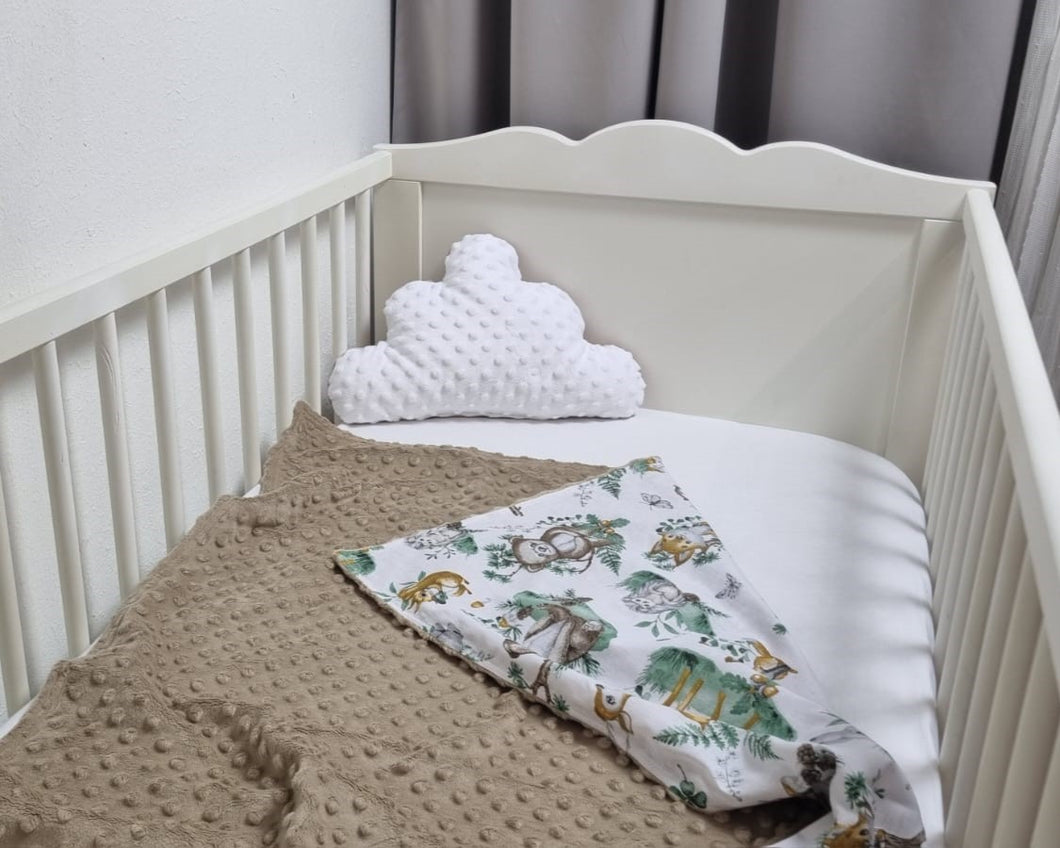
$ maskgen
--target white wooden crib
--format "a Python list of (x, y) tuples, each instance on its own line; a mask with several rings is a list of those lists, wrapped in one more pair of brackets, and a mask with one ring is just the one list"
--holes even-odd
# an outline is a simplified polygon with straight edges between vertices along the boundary
[[(0, 483), (0, 656), (8, 713), (26, 704), (53, 659), (38, 643), (55, 624), (24, 615), (19, 593), (33, 573), (60, 586), (67, 654), (83, 653), (93, 637), (83, 558), (116, 562), (121, 597), (134, 590), (150, 558), (152, 532), (171, 548), (189, 526), (188, 479), (203, 477), (203, 497), (249, 490), (260, 476), (263, 410), (274, 409), (276, 432), (285, 426), (297, 395), (318, 409), (331, 357), (383, 333), (381, 305), (407, 279), (438, 279), (447, 245), (467, 232), (509, 233), (521, 251), (526, 278), (560, 281), (584, 310), (591, 339), (632, 348), (646, 372), (647, 406), (805, 431), (845, 441), (889, 458), (918, 485), (926, 508), (935, 588), (937, 694), (947, 845), (1016, 847), (1060, 845), (1060, 613), (1047, 599), (1060, 599), (1060, 422), (991, 202), (993, 186), (900, 171), (815, 144), (785, 143), (743, 153), (707, 131), (671, 122), (637, 122), (611, 128), (576, 143), (544, 130), (514, 129), (438, 144), (385, 146), (314, 186), (196, 236), (0, 310), (1, 403), (9, 422), (39, 423), (54, 545), (34, 532), (49, 510)], [(75, 474), (82, 420), (66, 411), (70, 364), (93, 348), (106, 473), (87, 483)], [(183, 323), (196, 349), (200, 415), (186, 415), (177, 384), (194, 369), (171, 334), (170, 299), (184, 297), (188, 284), (194, 323)], [(141, 500), (129, 443), (151, 419), (162, 519), (156, 523)], [(134, 348), (144, 325), (154, 414), (131, 398), (120, 348)], [(105, 540), (78, 525), (86, 503), (108, 500), (113, 532)], [(36, 409), (11, 410), (22, 377), (31, 378)], [(268, 302), (269, 335), (255, 338), (255, 316)], [(272, 370), (267, 402), (259, 395), (257, 369)], [(225, 445), (241, 445), (241, 468), (225, 460)], [(218, 287), (231, 292), (232, 311), (219, 307)], [(235, 339), (231, 361), (218, 352), (228, 335)], [(95, 600), (109, 614), (120, 598)], [(10, 455), (0, 468), (15, 477)]]

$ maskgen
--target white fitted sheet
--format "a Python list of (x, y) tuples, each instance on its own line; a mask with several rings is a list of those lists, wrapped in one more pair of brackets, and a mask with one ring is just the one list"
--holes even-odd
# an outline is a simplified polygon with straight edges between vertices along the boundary
[(924, 513), (915, 487), (897, 467), (872, 453), (827, 438), (771, 428), (644, 409), (630, 420), (517, 421), (481, 419), (449, 419), (342, 427), (360, 436), (397, 442), (464, 445), (510, 454), (614, 465), (645, 455), (659, 455), (801, 646), (829, 698), (829, 707), (867, 733), (892, 754), (908, 776), (920, 803), (929, 846), (940, 846), (943, 822), (938, 757), (930, 583)]

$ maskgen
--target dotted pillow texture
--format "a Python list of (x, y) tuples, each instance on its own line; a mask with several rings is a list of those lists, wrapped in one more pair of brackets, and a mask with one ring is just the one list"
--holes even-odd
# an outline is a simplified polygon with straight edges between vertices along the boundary
[(411, 281), (394, 292), (385, 305), (388, 339), (375, 345), (350, 349), (336, 361), (327, 389), (337, 417), (349, 424), (456, 416), (475, 416), (544, 419), (575, 417), (622, 418), (632, 416), (643, 401), (644, 384), (638, 364), (629, 352), (616, 346), (591, 344), (584, 339), (584, 322), (579, 308), (565, 292), (550, 283), (523, 281), (516, 252), (508, 242), (489, 234), (472, 234), (454, 243), (446, 259), (443, 281)]

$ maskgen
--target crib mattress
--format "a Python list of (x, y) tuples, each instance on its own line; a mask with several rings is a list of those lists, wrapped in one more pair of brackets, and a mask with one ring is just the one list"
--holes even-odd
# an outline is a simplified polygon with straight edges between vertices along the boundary
[(905, 770), (920, 803), (929, 845), (941, 845), (942, 815), (932, 651), (931, 593), (924, 513), (915, 487), (897, 467), (874, 454), (834, 440), (797, 432), (645, 409), (628, 420), (507, 421), (483, 419), (451, 419), (343, 427), (359, 436), (399, 442), (471, 446), (503, 453), (616, 466), (638, 456), (659, 454), (692, 500), (698, 505), (742, 568), (801, 645), (834, 710), (880, 743)]

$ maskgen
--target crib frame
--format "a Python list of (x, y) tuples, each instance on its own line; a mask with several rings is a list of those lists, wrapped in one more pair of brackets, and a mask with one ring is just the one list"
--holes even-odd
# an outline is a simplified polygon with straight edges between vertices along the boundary
[[(103, 495), (74, 487), (57, 341), (87, 325), (93, 328), (117, 568), (123, 597), (134, 591), (140, 576), (115, 311), (145, 302), (166, 544), (171, 548), (188, 527), (179, 485), (184, 466), (177, 439), (166, 290), (180, 280), (192, 279), (209, 496), (249, 490), (260, 476), (259, 416), (253, 348), (256, 341), (270, 345), (278, 431), (290, 421), (292, 330), (286, 310), (288, 234), (300, 241), (304, 400), (319, 410), (326, 367), (319, 354), (320, 326), (331, 326), (333, 355), (383, 333), (382, 302), (400, 282), (437, 274), (440, 245), (475, 228), (509, 227), (523, 256), (547, 258), (531, 268), (569, 288), (598, 339), (632, 347), (648, 375), (650, 406), (804, 430), (855, 443), (895, 461), (921, 489), (927, 514), (934, 590), (941, 760), (948, 846), (1060, 845), (1060, 612), (1046, 600), (1060, 597), (1060, 421), (991, 201), (992, 185), (909, 173), (814, 144), (784, 143), (745, 153), (705, 130), (670, 122), (633, 122), (573, 142), (548, 131), (521, 128), (429, 145), (386, 145), (315, 185), (186, 239), (0, 309), (0, 363), (31, 357), (69, 653), (73, 657), (90, 645), (76, 500)], [(225, 479), (212, 272), (222, 265), (233, 270), (243, 476), (239, 482)], [(31, 698), (24, 637), (9, 528), (20, 521), (19, 504), (6, 499), (0, 479), (0, 668), (11, 713)], [(250, 250), (267, 249), (270, 338), (254, 340), (250, 306), (256, 292), (250, 273)], [(705, 296), (712, 310), (777, 329), (765, 340), (702, 332)], [(322, 318), (317, 309), (320, 275), (314, 249), (320, 224), (329, 230), (331, 314)], [(665, 311), (641, 277), (652, 258), (682, 309)], [(832, 231), (854, 243), (847, 256), (838, 248), (815, 277), (811, 246)], [(668, 259), (668, 238), (715, 229), (725, 237)], [(700, 392), (688, 394), (689, 362), (734, 362), (738, 377), (696, 374)], [(606, 246), (642, 240), (602, 274), (590, 263)], [(791, 270), (787, 280), (740, 277), (747, 264), (769, 261)], [(866, 305), (888, 305), (878, 322), (861, 325)], [(840, 315), (817, 314), (837, 300), (851, 307)], [(355, 244), (346, 245), (346, 219), (353, 209)], [(790, 300), (792, 289), (816, 301), (808, 307)], [(693, 337), (692, 354), (671, 341)], [(861, 269), (878, 253), (875, 277)]]

